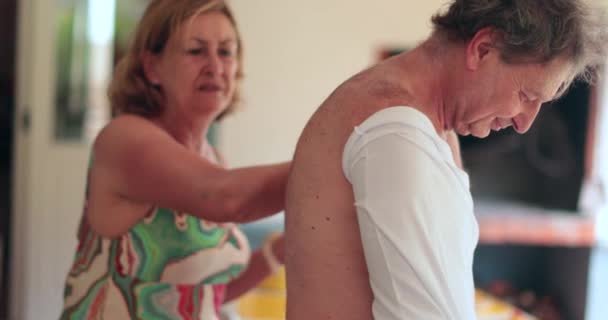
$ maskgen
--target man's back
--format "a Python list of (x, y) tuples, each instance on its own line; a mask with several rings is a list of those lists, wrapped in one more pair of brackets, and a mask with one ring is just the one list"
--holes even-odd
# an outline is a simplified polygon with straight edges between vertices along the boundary
[[(371, 319), (372, 294), (367, 278), (367, 274), (355, 212), (352, 204), (354, 200), (350, 186), (342, 174), (340, 161), (342, 152), (339, 142), (343, 136), (329, 126), (333, 122), (322, 115), (312, 118), (311, 123), (301, 138), (294, 160), (288, 191), (288, 203), (286, 211), (286, 252), (288, 297), (294, 296), (294, 301), (288, 300), (288, 319)], [(339, 314), (327, 311), (335, 309), (335, 305), (345, 306)], [(299, 292), (294, 295), (289, 293), (295, 291)], [(327, 283), (325, 279), (334, 279)]]
[[(389, 106), (390, 102), (385, 99), (395, 97), (382, 91), (383, 97), (379, 98), (366, 82), (368, 72), (364, 72), (337, 89), (312, 117), (300, 138), (294, 159), (287, 195), (286, 222), (286, 248), (288, 300), (287, 315), (289, 320), (308, 319), (372, 319), (371, 308), (373, 297), (369, 282), (354, 203), (352, 187), (343, 174), (342, 161), (344, 146), (355, 125), (378, 109)], [(387, 86), (376, 84), (377, 90), (384, 91)]]

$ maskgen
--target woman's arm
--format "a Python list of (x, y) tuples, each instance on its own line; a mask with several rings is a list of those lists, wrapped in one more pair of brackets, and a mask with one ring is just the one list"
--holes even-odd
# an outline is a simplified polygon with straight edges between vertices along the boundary
[[(228, 302), (239, 297), (248, 291), (254, 288), (263, 280), (267, 277), (272, 274), (272, 269), (264, 255), (262, 249), (258, 249), (252, 256), (249, 264), (244, 272), (237, 278), (228, 284), (225, 301)], [(274, 255), (280, 264), (284, 264), (284, 239), (282, 235), (271, 243), (272, 254)]]
[[(122, 116), (112, 121), (99, 135), (94, 146), (95, 159), (92, 170), (91, 190), (88, 216), (93, 228), (102, 234), (116, 235), (125, 230), (124, 224), (117, 227), (117, 219), (125, 219), (121, 216), (110, 217), (109, 215), (120, 215), (127, 204), (132, 207), (136, 205), (150, 204), (185, 212), (206, 220), (217, 222), (246, 222), (258, 219), (280, 211), (284, 206), (284, 194), (290, 163), (227, 170), (210, 162), (176, 142), (170, 135), (148, 120), (135, 116)], [(128, 217), (131, 224), (143, 217)]]

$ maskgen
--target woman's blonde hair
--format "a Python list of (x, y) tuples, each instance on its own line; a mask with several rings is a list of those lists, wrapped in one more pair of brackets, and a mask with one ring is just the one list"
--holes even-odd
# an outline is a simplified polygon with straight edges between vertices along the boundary
[(157, 55), (162, 53), (170, 37), (175, 34), (182, 23), (191, 18), (209, 12), (219, 12), (225, 15), (233, 26), (237, 35), (237, 55), (238, 67), (236, 76), (237, 80), (236, 88), (232, 99), (225, 111), (221, 113), (218, 119), (234, 111), (240, 99), (240, 80), (243, 76), (242, 68), (242, 44), (234, 16), (224, 0), (155, 0), (150, 3), (138, 25), (133, 39), (125, 55), (117, 64), (108, 92), (113, 114), (136, 114), (146, 117), (158, 116), (163, 112), (164, 100), (159, 87), (149, 82), (144, 72), (142, 55), (147, 52)]

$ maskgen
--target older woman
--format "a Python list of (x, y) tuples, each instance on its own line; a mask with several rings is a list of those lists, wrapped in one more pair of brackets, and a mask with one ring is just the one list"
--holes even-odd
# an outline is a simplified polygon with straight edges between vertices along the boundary
[(475, 319), (472, 265), (478, 234), (467, 174), (457, 165), (448, 142), (455, 134), (485, 137), (491, 132), (511, 127), (521, 134), (529, 129), (542, 105), (560, 96), (575, 78), (585, 79), (605, 58), (608, 29), (605, 22), (598, 19), (597, 10), (587, 7), (582, 0), (514, 0), (510, 1), (454, 0), (447, 11), (433, 17), (435, 29), (430, 38), (413, 50), (396, 56), (355, 76), (336, 89), (311, 118), (299, 141), (287, 193), (287, 316), (288, 320), (331, 319), (426, 319)]
[(247, 222), (271, 215), (284, 207), (284, 192), (289, 164), (283, 164), (228, 170), (205, 137), (213, 121), (230, 113), (235, 106), (242, 67), (242, 46), (232, 13), (222, 0), (157, 0), (151, 2), (138, 26), (132, 46), (117, 67), (110, 91), (111, 103), (117, 116), (104, 128), (95, 141), (89, 176), (84, 214), (78, 235), (79, 245), (66, 284), (64, 310), (60, 319), (216, 319), (222, 302), (239, 296), (277, 268), (282, 260), (282, 239), (267, 243), (261, 251), (251, 254), (246, 238), (232, 222)]

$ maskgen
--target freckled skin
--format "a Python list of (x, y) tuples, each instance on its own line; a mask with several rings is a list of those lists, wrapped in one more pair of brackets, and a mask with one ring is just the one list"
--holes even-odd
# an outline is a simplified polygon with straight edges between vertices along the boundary
[(313, 116), (301, 136), (295, 156), (288, 191), (286, 219), (287, 285), (288, 296), (287, 319), (292, 320), (327, 319), (372, 320), (371, 306), (373, 298), (362, 248), (351, 185), (344, 176), (341, 163), (343, 148), (354, 127), (375, 111), (398, 104), (401, 100), (396, 90), (373, 81), (368, 83), (368, 71), (356, 76), (337, 89)]

